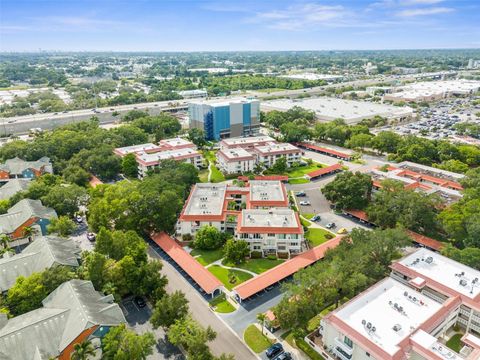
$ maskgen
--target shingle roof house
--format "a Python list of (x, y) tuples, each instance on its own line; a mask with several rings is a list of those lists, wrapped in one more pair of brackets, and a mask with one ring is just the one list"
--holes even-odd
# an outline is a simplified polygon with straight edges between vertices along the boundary
[(0, 164), (0, 180), (7, 181), (12, 178), (34, 178), (41, 175), (45, 173), (53, 173), (52, 165), (48, 157), (43, 157), (38, 160), (34, 161), (26, 161), (17, 157), (10, 159), (6, 160), (4, 164)]
[(26, 227), (38, 225), (40, 228), (42, 236), (47, 234), (47, 227), (51, 219), (57, 217), (55, 210), (44, 206), (40, 200), (23, 199), (8, 210), (6, 214), (0, 215), (0, 233), (8, 235), (12, 239), (24, 237), (23, 230)]
[(110, 327), (119, 325), (126, 322), (124, 315), (118, 304), (114, 303), (113, 295), (106, 296), (96, 291), (90, 281), (76, 279), (64, 283), (43, 300), (43, 307), (10, 319), (0, 313), (0, 360), (41, 360), (56, 356), (60, 359), (70, 359), (73, 344), (81, 342), (90, 337), (103, 337), (108, 331)]
[(66, 239), (53, 236), (42, 236), (37, 238), (20, 253), (9, 257), (0, 258), (0, 293), (7, 291), (15, 284), (16, 279), (20, 276), (28, 276), (36, 272), (40, 272), (55, 265), (62, 265), (74, 267), (79, 266), (79, 260), (81, 251), (72, 239)]
[(19, 178), (17, 179), (12, 179), (0, 187), (0, 200), (4, 200), (9, 199), (18, 192), (26, 190), (30, 184), (31, 179), (27, 178)]

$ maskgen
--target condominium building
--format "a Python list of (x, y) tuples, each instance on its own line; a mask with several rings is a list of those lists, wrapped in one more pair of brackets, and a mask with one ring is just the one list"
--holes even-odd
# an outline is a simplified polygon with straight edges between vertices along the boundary
[[(480, 272), (429, 250), (423, 248), (405, 257), (391, 266), (392, 270), (391, 276), (381, 281), (323, 318), (318, 329), (306, 338), (309, 344), (326, 359), (355, 360), (401, 360), (405, 359), (422, 360), (480, 360)], [(460, 351), (457, 352), (447, 346), (448, 340), (460, 332)]]
[(225, 173), (231, 174), (252, 171), (256, 164), (260, 164), (266, 168), (273, 166), (277, 160), (283, 157), (286, 158), (287, 166), (290, 167), (293, 163), (301, 161), (303, 151), (292, 144), (286, 143), (279, 143), (269, 136), (258, 136), (256, 137), (246, 137), (225, 139), (220, 142), (220, 150), (217, 154), (217, 161), (221, 170)]
[(248, 172), (252, 172), (254, 169), (256, 161), (256, 157), (252, 154), (246, 150), (242, 148), (233, 148), (229, 149), (219, 150), (216, 155), (217, 163), (219, 170), (226, 174), (234, 174)]
[(40, 176), (46, 173), (53, 173), (52, 163), (48, 157), (43, 157), (35, 161), (26, 161), (17, 157), (10, 159), (6, 160), (4, 164), (0, 164), (0, 182), (4, 183), (11, 179), (24, 178), (32, 179)]
[[(251, 251), (260, 251), (265, 254), (273, 251), (294, 253), (300, 251), (303, 240), (303, 229), (296, 213), (288, 208), (289, 201), (285, 185), (279, 181), (251, 180), (243, 187), (221, 184), (200, 183), (195, 185), (192, 190), (177, 223), (177, 234), (181, 235), (188, 234), (194, 235), (204, 225), (215, 226), (219, 231), (235, 234), (237, 239), (244, 238), (249, 241), (251, 233), (252, 242)], [(262, 232), (264, 227), (268, 227), (268, 222), (274, 227), (272, 232)], [(265, 246), (258, 248), (258, 243), (263, 241)], [(252, 226), (245, 219), (256, 221)], [(263, 228), (259, 225), (263, 223)]]
[(196, 128), (204, 130), (206, 139), (211, 140), (218, 140), (231, 137), (246, 136), (257, 134), (260, 126), (260, 104), (258, 100), (244, 99), (231, 100), (219, 102), (217, 101), (205, 101), (191, 102), (189, 105), (189, 114), (190, 128)]
[(159, 167), (161, 162), (165, 160), (172, 160), (185, 162), (194, 165), (197, 169), (203, 166), (203, 160), (202, 156), (193, 143), (185, 139), (177, 137), (177, 138), (166, 139), (160, 140), (159, 144), (148, 143), (119, 148), (114, 149), (114, 153), (119, 156), (123, 157), (129, 154), (135, 154), (138, 166), (138, 174), (139, 178), (143, 178), (149, 171)]
[(297, 253), (301, 252), (304, 232), (298, 214), (291, 209), (285, 208), (274, 208), (270, 209), (254, 209), (242, 210), (237, 223), (236, 238), (247, 241), (250, 245), (251, 252), (262, 252), (263, 254), (278, 253)]

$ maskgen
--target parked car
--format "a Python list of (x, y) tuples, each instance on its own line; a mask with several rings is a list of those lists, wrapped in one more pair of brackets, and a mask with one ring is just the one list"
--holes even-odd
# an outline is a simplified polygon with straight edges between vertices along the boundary
[(348, 230), (346, 228), (343, 228), (339, 229), (337, 233), (340, 234), (344, 234), (348, 233)]
[(291, 354), (288, 352), (283, 352), (285, 353), (281, 353), (276, 359), (277, 360), (291, 360), (293, 359)]
[(280, 343), (276, 343), (267, 349), (265, 353), (268, 358), (271, 359), (275, 357), (284, 352), (283, 346)]
[(94, 233), (90, 232), (88, 232), (86, 236), (87, 236), (87, 238), (90, 242), (94, 242), (96, 239), (96, 235)]
[(140, 308), (142, 308), (146, 306), (146, 302), (144, 298), (140, 296), (136, 296), (134, 299), (134, 303)]
[(336, 225), (334, 222), (330, 222), (332, 223), (328, 223), (326, 226), (327, 229), (331, 229), (337, 226)]
[(303, 191), (300, 191), (295, 194), (297, 197), (305, 197), (306, 195), (307, 194)]
[(75, 217), (75, 221), (79, 224), (83, 223), (83, 219), (80, 215), (76, 215)]
[(314, 215), (310, 220), (314, 222), (320, 221), (321, 219), (320, 215)]
[(311, 205), (311, 202), (309, 201), (302, 201), (301, 200), (300, 205), (305, 206)]

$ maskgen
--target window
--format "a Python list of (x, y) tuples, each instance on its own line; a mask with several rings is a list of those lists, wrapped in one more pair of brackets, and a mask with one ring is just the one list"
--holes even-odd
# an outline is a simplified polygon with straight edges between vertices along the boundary
[(344, 338), (344, 343), (351, 348), (353, 348), (353, 341), (346, 336)]
[(275, 234), (268, 234), (268, 237), (275, 237)]

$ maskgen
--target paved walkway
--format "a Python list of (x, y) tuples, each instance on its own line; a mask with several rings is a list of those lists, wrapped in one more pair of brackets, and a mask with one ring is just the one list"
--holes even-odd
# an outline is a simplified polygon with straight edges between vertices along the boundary
[(222, 260), (224, 259), (220, 259), (216, 261), (205, 266), (207, 268), (213, 265), (216, 265), (226, 269), (233, 270), (241, 271), (249, 274), (253, 276), (255, 276), (260, 275), (256, 273), (245, 269), (234, 267), (230, 267), (222, 264)]

